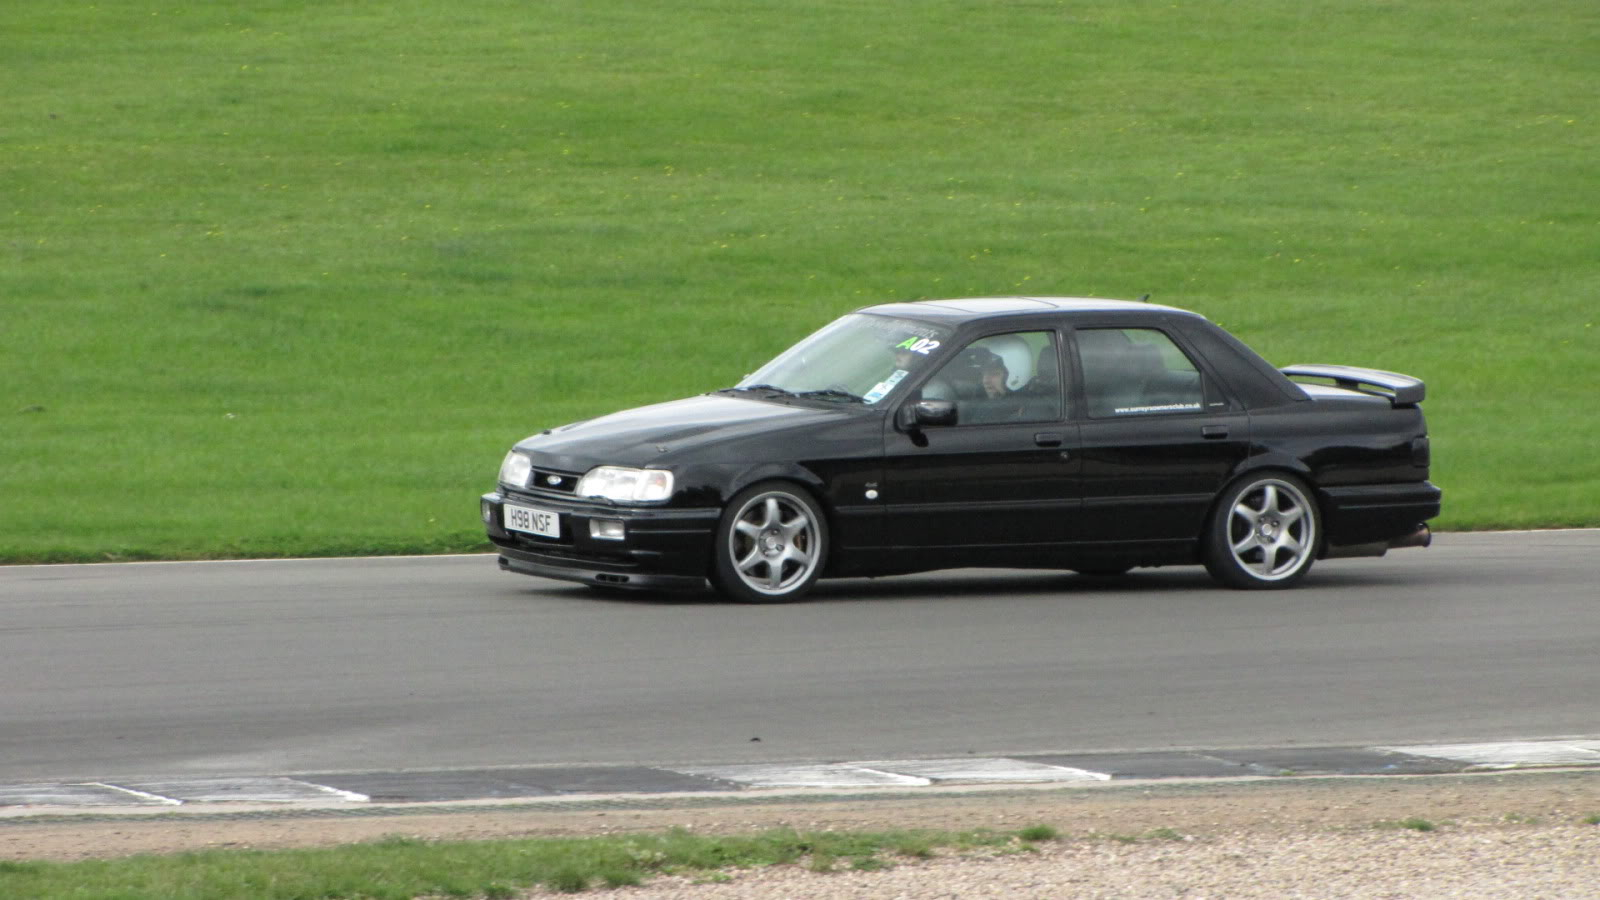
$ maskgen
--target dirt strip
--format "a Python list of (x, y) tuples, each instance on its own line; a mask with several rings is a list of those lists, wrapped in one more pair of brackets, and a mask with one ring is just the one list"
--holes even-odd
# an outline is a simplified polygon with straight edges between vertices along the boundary
[(599, 835), (682, 827), (701, 832), (740, 832), (785, 826), (803, 830), (885, 829), (889, 828), (1014, 830), (1033, 824), (1050, 824), (1067, 836), (1137, 836), (1164, 829), (1200, 836), (1225, 832), (1320, 833), (1369, 830), (1384, 823), (1423, 818), (1442, 830), (1507, 826), (1574, 825), (1600, 813), (1600, 769), (1417, 777), (1303, 778), (1176, 782), (1116, 782), (1105, 785), (996, 790), (989, 787), (833, 797), (810, 795), (771, 797), (755, 792), (699, 798), (613, 798), (564, 806), (548, 802), (480, 807), (362, 809), (357, 812), (264, 810), (220, 815), (186, 811), (155, 815), (15, 816), (0, 818), (0, 858), (66, 860), (229, 847), (272, 848), (319, 846), (401, 836), (429, 839), (484, 839), (552, 835)]

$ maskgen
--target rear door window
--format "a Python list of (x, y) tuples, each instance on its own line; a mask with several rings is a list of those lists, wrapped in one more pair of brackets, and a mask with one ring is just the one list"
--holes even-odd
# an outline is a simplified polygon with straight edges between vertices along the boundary
[(1113, 418), (1194, 413), (1206, 410), (1207, 386), (1200, 370), (1184, 351), (1160, 330), (1143, 328), (1080, 329), (1076, 334), (1087, 412), (1093, 418)]

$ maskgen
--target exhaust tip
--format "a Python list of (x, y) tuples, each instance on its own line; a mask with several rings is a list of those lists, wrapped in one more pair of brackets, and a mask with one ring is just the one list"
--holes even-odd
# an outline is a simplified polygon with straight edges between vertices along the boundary
[(1396, 539), (1389, 544), (1390, 549), (1415, 548), (1426, 548), (1431, 546), (1432, 536), (1430, 528), (1425, 524), (1419, 524), (1413, 532), (1405, 536)]

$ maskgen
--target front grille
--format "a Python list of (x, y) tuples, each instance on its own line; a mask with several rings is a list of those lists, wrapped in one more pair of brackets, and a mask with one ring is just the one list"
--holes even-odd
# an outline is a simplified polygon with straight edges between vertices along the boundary
[(567, 495), (572, 495), (581, 475), (573, 473), (535, 467), (532, 471), (527, 485), (528, 489)]
[(549, 550), (564, 546), (569, 547), (574, 544), (574, 540), (565, 518), (563, 518), (561, 538), (554, 538), (514, 531), (507, 531), (516, 545), (530, 549)]
[(556, 542), (530, 535), (512, 533), (507, 539), (491, 539), (499, 547), (534, 552), (543, 556), (576, 562), (610, 565), (636, 566), (638, 562), (626, 554), (583, 549), (573, 546), (570, 541)]

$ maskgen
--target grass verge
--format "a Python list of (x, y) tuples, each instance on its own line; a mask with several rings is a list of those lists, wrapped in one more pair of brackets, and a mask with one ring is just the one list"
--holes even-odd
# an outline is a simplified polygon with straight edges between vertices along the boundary
[(1036, 842), (1057, 837), (1049, 826), (1034, 826), (1021, 832), (970, 831), (800, 832), (781, 828), (745, 836), (704, 836), (679, 829), (656, 835), (534, 839), (482, 842), (431, 842), (398, 838), (372, 843), (311, 850), (259, 851), (223, 850), (66, 863), (0, 861), (0, 896), (38, 900), (219, 900), (226, 898), (286, 900), (314, 897), (332, 900), (410, 900), (417, 897), (510, 898), (529, 886), (574, 893), (596, 888), (635, 885), (660, 874), (682, 874), (715, 880), (724, 870), (783, 864), (802, 864), (815, 871), (884, 869), (899, 859), (927, 859), (939, 850), (1021, 852)]

